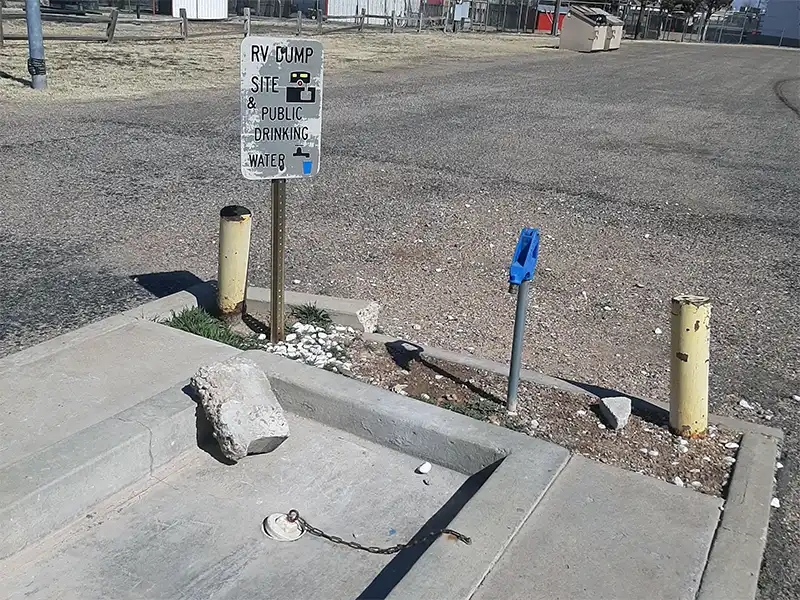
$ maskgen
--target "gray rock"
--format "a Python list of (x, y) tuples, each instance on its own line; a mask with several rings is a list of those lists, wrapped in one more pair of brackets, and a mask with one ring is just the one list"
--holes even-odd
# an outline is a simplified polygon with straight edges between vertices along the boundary
[(602, 398), (599, 405), (601, 416), (607, 423), (610, 428), (619, 430), (625, 427), (631, 415), (631, 402), (630, 398), (619, 396), (621, 397)]
[(255, 364), (247, 359), (236, 358), (200, 368), (191, 380), (191, 387), (201, 403), (222, 451), (227, 458), (236, 461), (249, 454), (265, 453), (274, 450), (289, 436), (289, 429), (281, 407), (272, 391), (267, 375)]

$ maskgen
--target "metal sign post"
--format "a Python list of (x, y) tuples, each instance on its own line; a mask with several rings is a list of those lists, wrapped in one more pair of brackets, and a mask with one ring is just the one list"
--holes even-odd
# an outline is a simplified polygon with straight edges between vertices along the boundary
[(271, 233), (272, 237), (271, 260), (271, 292), (270, 315), (270, 336), (273, 343), (283, 339), (285, 328), (284, 320), (285, 314), (284, 294), (285, 232), (286, 179), (272, 179), (271, 184)]
[(309, 40), (248, 36), (241, 42), (241, 172), (248, 180), (271, 180), (272, 243), (271, 306), (271, 342), (284, 339), (284, 284), (286, 179), (314, 177), (319, 171), (321, 152), (321, 131), (323, 75), (323, 48), (321, 42)]
[(507, 399), (507, 413), (516, 415), (517, 409), (517, 398), (522, 356), (523, 342), (530, 284), (533, 278), (535, 268), (538, 257), (539, 243), (539, 231), (536, 229), (524, 228), (521, 233), (509, 271), (509, 293), (517, 292), (517, 303), (514, 327), (512, 350)]

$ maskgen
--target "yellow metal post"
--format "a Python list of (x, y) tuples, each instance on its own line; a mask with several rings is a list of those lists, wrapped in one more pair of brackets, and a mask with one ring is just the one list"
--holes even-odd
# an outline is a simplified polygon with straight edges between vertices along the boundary
[(670, 397), (670, 429), (676, 434), (685, 437), (701, 437), (705, 435), (708, 425), (708, 399), (710, 324), (711, 303), (707, 297), (684, 295), (672, 298), (671, 313), (671, 374)]
[(246, 307), (247, 274), (252, 222), (251, 211), (241, 206), (226, 206), (220, 212), (219, 250), (218, 269), (218, 288), (217, 303), (220, 316), (224, 318), (240, 318), (245, 311)]

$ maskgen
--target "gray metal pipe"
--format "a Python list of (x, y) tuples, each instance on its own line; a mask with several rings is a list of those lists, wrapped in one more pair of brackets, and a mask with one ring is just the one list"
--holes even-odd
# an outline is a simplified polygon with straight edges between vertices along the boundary
[(530, 280), (526, 280), (521, 282), (517, 290), (517, 302), (514, 326), (512, 350), (507, 399), (507, 412), (510, 414), (516, 414), (517, 410), (517, 402), (525, 327), (526, 316), (529, 298)]
[(29, 50), (28, 69), (31, 76), (33, 89), (45, 89), (47, 85), (43, 38), (40, 5), (40, 0), (26, 0), (26, 21)]
[(559, 19), (561, 7), (561, 0), (555, 0), (554, 12), (553, 21), (551, 28), (551, 35), (555, 36), (559, 36)]

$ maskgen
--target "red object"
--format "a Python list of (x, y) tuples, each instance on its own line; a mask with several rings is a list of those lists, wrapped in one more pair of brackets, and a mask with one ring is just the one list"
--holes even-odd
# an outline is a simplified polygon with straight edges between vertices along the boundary
[[(536, 31), (551, 31), (552, 27), (553, 17), (554, 12), (539, 12), (536, 24)], [(560, 14), (558, 22), (558, 27), (559, 32), (563, 24), (564, 14)]]

